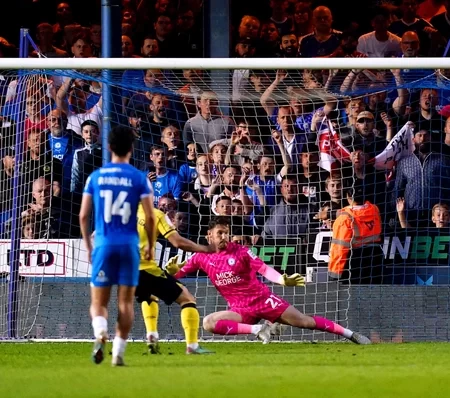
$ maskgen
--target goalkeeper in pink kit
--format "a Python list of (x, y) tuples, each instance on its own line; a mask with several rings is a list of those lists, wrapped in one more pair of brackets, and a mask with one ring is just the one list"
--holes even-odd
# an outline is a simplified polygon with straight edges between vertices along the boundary
[[(200, 269), (206, 273), (218, 291), (228, 302), (229, 310), (216, 312), (206, 316), (203, 321), (204, 329), (213, 333), (223, 335), (254, 334), (265, 343), (269, 343), (272, 334), (276, 332), (276, 327), (279, 323), (300, 328), (324, 331), (342, 336), (358, 344), (371, 344), (370, 340), (366, 337), (343, 327), (330, 320), (317, 316), (309, 316), (303, 314), (283, 299), (272, 293), (268, 286), (258, 280), (257, 273), (272, 282), (287, 286), (304, 286), (304, 278), (297, 273), (290, 276), (282, 275), (259, 259), (252, 251), (245, 247), (235, 243), (229, 242), (229, 220), (225, 217), (218, 217), (210, 221), (208, 232), (208, 242), (217, 248), (215, 253), (196, 253), (185, 264), (176, 264), (170, 260), (165, 269), (179, 279)], [(263, 318), (271, 323), (257, 324)]]

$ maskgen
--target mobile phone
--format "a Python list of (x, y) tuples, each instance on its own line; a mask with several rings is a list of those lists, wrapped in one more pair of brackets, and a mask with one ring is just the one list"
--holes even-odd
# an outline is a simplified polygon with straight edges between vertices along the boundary
[(154, 165), (150, 165), (152, 166), (149, 166), (148, 172), (151, 173), (155, 173), (156, 171), (156, 167)]

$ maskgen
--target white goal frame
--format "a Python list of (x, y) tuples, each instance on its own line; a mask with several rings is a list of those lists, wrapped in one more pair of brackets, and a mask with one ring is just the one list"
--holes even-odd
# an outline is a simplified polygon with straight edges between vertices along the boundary
[(240, 69), (333, 69), (378, 69), (450, 69), (450, 58), (422, 58), (104, 58), (73, 58), (69, 59), (61, 58), (0, 58), (0, 69), (7, 69), (107, 69), (111, 70), (124, 69), (196, 69), (215, 70)]
[[(273, 70), (292, 70), (305, 69), (309, 70), (336, 69), (346, 70), (359, 69), (383, 70), (396, 69), (428, 69), (433, 70), (450, 69), (450, 58), (427, 58), (422, 58), (104, 58), (6, 58), (0, 59), (0, 70), (27, 70), (31, 71), (60, 70), (77, 70), (81, 72), (96, 70), (139, 70), (152, 69), (171, 70), (198, 69), (208, 71), (245, 70), (250, 69)], [(17, 339), (0, 339), (0, 342), (37, 342), (53, 343), (92, 342), (88, 339), (76, 339), (68, 338), (48, 339), (32, 338), (26, 339), (21, 338)], [(237, 339), (227, 340), (218, 338), (210, 341), (216, 343), (229, 342), (233, 343), (242, 342), (251, 342), (251, 340), (241, 340)], [(182, 340), (162, 340), (160, 342), (182, 342)], [(299, 343), (299, 341), (287, 340), (282, 343)], [(132, 339), (128, 341), (142, 342), (142, 339)]]

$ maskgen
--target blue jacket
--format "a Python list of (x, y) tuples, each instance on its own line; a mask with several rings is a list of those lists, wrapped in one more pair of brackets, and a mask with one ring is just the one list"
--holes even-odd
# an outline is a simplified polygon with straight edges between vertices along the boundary
[(431, 209), (434, 205), (442, 200), (448, 200), (450, 197), (450, 156), (435, 152), (430, 152), (425, 158), (423, 162), (414, 154), (400, 160), (397, 165), (396, 170), (396, 176), (394, 190), (393, 205), (395, 209), (395, 200), (399, 197), (404, 197), (406, 202), (406, 209), (422, 210)]

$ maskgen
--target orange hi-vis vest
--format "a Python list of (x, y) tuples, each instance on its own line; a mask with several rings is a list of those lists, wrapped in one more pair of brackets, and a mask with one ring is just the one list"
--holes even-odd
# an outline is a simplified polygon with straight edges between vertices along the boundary
[(337, 278), (341, 276), (345, 268), (350, 250), (356, 248), (378, 244), (381, 242), (381, 219), (378, 207), (370, 202), (366, 201), (364, 205), (350, 206), (345, 207), (339, 212), (336, 220), (333, 225), (333, 230), (330, 251), (328, 270), (330, 276)]

